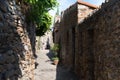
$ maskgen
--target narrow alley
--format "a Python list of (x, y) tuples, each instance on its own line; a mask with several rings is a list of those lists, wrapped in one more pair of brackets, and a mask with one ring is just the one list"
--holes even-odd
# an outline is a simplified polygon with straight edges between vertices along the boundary
[(78, 80), (75, 75), (75, 74), (71, 72), (64, 68), (65, 67), (53, 65), (51, 60), (50, 59), (51, 54), (50, 54), (49, 50), (40, 50), (42, 51), (38, 51), (38, 55), (37, 53), (38, 57), (36, 61), (38, 62), (38, 65), (36, 69), (35, 70), (35, 80)]
[(0, 80), (120, 80), (120, 0), (0, 0)]

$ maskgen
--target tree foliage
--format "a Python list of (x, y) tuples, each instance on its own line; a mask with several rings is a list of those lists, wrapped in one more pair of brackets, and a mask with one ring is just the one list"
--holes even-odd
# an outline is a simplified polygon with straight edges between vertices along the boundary
[(23, 0), (26, 2), (30, 5), (30, 8), (27, 15), (27, 21), (30, 22), (34, 22), (36, 24), (37, 28), (36, 33), (37, 31), (37, 35), (41, 36), (42, 35), (49, 29), (52, 21), (52, 17), (49, 15), (48, 11), (52, 9), (56, 6), (57, 6), (58, 2), (57, 4), (57, 0)]

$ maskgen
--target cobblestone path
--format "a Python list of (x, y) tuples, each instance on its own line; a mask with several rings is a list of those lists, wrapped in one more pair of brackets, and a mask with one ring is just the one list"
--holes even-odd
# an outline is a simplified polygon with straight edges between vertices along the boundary
[(36, 70), (35, 68), (35, 80), (79, 80), (75, 78), (77, 77), (71, 72), (70, 72), (64, 68), (60, 66), (57, 66), (53, 65), (51, 61), (50, 60), (50, 56), (51, 56), (49, 52), (49, 50), (41, 50), (43, 51), (39, 51), (37, 54), (38, 56), (37, 61), (39, 65), (38, 65)]

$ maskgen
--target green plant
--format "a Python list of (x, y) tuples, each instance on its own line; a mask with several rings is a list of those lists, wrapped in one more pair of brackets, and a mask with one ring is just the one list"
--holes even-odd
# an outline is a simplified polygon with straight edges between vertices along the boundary
[(54, 65), (57, 65), (59, 62), (59, 58), (57, 57), (53, 57), (52, 60)]
[(52, 60), (54, 61), (55, 60), (59, 60), (59, 58), (57, 57), (53, 57)]
[(58, 53), (59, 48), (59, 44), (54, 44), (51, 48), (52, 53), (53, 55), (52, 60), (54, 61), (55, 60), (59, 60)]
[(54, 51), (52, 52), (54, 57), (58, 56), (58, 52)]
[(59, 49), (59, 44), (54, 44), (51, 48), (51, 50), (57, 52)]
[(21, 1), (26, 3), (29, 4), (29, 8), (27, 12), (27, 15), (26, 20), (28, 23), (32, 22), (36, 24), (36, 29), (37, 27), (36, 32), (36, 33), (39, 37), (40, 36), (44, 35), (45, 32), (50, 29), (50, 26), (52, 22), (52, 18), (48, 12), (48, 11), (52, 9), (58, 5), (57, 0), (21, 0)]

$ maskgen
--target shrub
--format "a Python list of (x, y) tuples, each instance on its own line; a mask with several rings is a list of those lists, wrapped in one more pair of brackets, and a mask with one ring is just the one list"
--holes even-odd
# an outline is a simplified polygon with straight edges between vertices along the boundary
[(58, 57), (54, 57), (53, 56), (52, 61), (56, 60), (60, 60), (59, 59)]
[(57, 52), (59, 49), (59, 44), (54, 44), (51, 48), (51, 50)]

